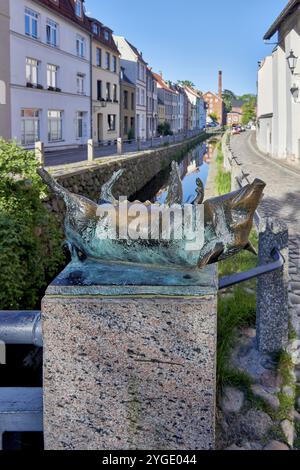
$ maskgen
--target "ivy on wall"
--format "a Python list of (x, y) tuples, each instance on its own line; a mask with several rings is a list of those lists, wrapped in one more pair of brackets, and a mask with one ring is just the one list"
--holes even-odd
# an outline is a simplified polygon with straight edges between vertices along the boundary
[(0, 309), (28, 309), (39, 308), (40, 299), (48, 284), (64, 265), (64, 256), (62, 244), (63, 234), (58, 221), (54, 215), (49, 213), (43, 202), (47, 190), (36, 172), (38, 165), (34, 154), (19, 147), (14, 143), (0, 139)]

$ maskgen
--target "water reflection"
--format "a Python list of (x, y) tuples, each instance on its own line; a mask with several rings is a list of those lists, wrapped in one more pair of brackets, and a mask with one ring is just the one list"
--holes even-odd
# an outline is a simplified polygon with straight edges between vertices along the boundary
[[(200, 144), (192, 150), (179, 162), (179, 166), (183, 187), (184, 203), (190, 203), (195, 199), (197, 186), (195, 181), (199, 178), (201, 179), (205, 187), (207, 181), (209, 169), (209, 165), (217, 142), (211, 140)], [(169, 179), (170, 175), (170, 167), (161, 172), (140, 191), (131, 198), (131, 200), (138, 200), (142, 202), (149, 200), (153, 202), (165, 203), (168, 192)]]

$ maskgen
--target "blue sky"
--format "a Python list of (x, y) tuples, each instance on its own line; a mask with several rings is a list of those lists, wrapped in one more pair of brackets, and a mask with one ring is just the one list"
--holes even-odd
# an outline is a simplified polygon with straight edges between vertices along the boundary
[(266, 31), (287, 3), (287, 0), (188, 0), (184, 2), (177, 0), (154, 0), (150, 2), (138, 0), (86, 0), (86, 11), (111, 28), (115, 33), (126, 37), (142, 52), (145, 59), (155, 72), (162, 71), (165, 78), (174, 81), (188, 79), (194, 82), (198, 88), (204, 91), (217, 89), (217, 74), (219, 69), (223, 70), (224, 78), (223, 87), (232, 90), (237, 94), (256, 92), (256, 80), (257, 62), (272, 51), (273, 46), (264, 44), (262, 37)]

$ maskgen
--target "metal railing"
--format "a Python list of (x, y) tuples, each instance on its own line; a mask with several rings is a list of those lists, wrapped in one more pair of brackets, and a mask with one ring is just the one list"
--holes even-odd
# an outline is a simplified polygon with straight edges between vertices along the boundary
[(205, 129), (196, 129), (167, 136), (154, 136), (147, 139), (145, 138), (125, 139), (117, 138), (98, 142), (94, 142), (93, 139), (89, 139), (86, 144), (81, 145), (77, 147), (73, 145), (71, 146), (66, 146), (62, 149), (55, 147), (50, 148), (44, 146), (43, 142), (36, 142), (35, 147), (36, 158), (42, 166), (56, 166), (62, 164), (74, 163), (82, 161), (87, 161), (91, 162), (98, 158), (105, 157), (119, 156), (141, 151), (149, 150), (179, 143), (184, 141), (201, 135), (205, 135)]

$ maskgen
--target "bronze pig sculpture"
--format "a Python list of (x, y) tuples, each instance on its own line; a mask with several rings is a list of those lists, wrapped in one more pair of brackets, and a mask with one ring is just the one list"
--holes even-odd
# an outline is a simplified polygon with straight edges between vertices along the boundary
[[(71, 193), (56, 182), (44, 168), (37, 171), (43, 180), (56, 195), (64, 200), (66, 206), (65, 227), (65, 234), (74, 260), (89, 258), (100, 261), (118, 262), (192, 269), (199, 268), (219, 261), (236, 254), (244, 249), (256, 253), (249, 241), (249, 237), (253, 222), (253, 217), (262, 197), (265, 183), (259, 179), (239, 190), (226, 195), (209, 199), (204, 202), (204, 244), (194, 251), (186, 251), (186, 240), (120, 239), (103, 238), (103, 231), (109, 232), (107, 225), (107, 217), (100, 210), (111, 204), (120, 213), (122, 202), (117, 201), (112, 194), (112, 188), (123, 172), (123, 169), (116, 172), (108, 183), (102, 187), (101, 196), (98, 204), (85, 197)], [(167, 198), (167, 205), (172, 207), (172, 204), (183, 205), (182, 185), (177, 164), (173, 161), (172, 166), (171, 181)], [(202, 183), (198, 179), (197, 184), (197, 195), (194, 202), (194, 208), (203, 202), (204, 193)], [(149, 211), (160, 211), (160, 205), (148, 201), (142, 204)], [(128, 208), (137, 203), (128, 203)], [(119, 222), (118, 231), (122, 228)]]

